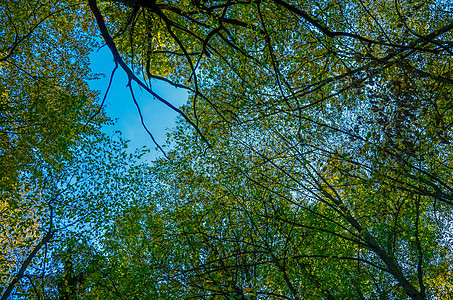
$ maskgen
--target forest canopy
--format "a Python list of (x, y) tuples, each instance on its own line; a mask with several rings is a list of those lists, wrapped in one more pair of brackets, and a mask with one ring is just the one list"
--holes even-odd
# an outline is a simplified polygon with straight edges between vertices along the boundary
[[(317, 1), (259, 0), (245, 1), (75, 0), (0, 0), (0, 189), (0, 299), (453, 299), (453, 210), (453, 76), (453, 5), (448, 1), (382, 1), (348, 0)], [(106, 96), (90, 89), (87, 81), (97, 77), (90, 71), (88, 54), (104, 46), (109, 48), (116, 67), (108, 77), (124, 71), (131, 98), (138, 108), (135, 91), (141, 89), (180, 115), (174, 128), (168, 132), (168, 145), (154, 145), (165, 155), (149, 163), (140, 160), (143, 149), (130, 154), (121, 135), (107, 136), (101, 126), (112, 123), (102, 108)], [(186, 105), (177, 108), (151, 88), (156, 79), (190, 92)], [(147, 118), (140, 111), (136, 118)]]

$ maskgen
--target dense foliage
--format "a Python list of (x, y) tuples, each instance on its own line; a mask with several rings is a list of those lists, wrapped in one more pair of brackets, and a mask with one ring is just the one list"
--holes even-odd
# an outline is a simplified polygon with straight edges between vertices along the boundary
[(130, 155), (125, 152), (126, 143), (119, 137), (106, 137), (101, 131), (101, 125), (109, 122), (100, 109), (96, 92), (89, 90), (87, 80), (96, 78), (89, 69), (88, 55), (97, 45), (93, 21), (86, 7), (72, 1), (1, 1), (0, 31), (2, 35), (0, 44), (0, 189), (0, 293), (5, 300), (12, 291), (16, 297), (46, 299), (63, 291), (64, 287), (55, 283), (63, 277), (64, 265), (59, 257), (76, 243), (82, 243), (86, 247), (97, 243), (113, 218), (129, 199), (142, 192), (137, 187), (144, 173), (134, 162), (136, 155)]
[[(2, 202), (2, 225), (14, 232), (0, 241), (8, 247), (6, 253), (21, 252), (2, 269), (7, 278), (16, 277), (23, 261), (53, 224), (59, 224), (64, 239), (40, 254), (18, 281), (16, 290), (30, 298), (93, 299), (451, 299), (453, 293), (452, 218), (453, 116), (452, 89), (453, 7), (449, 1), (281, 1), (162, 1), (130, 0), (104, 1), (90, 0), (84, 4), (50, 1), (24, 10), (25, 5), (8, 4), (3, 11), (2, 34), (10, 38), (2, 41), (2, 127), (1, 146), (2, 164), (10, 166), (2, 177), (2, 191), (10, 200)], [(87, 48), (98, 29), (118, 65), (127, 73), (131, 90), (137, 85), (182, 114), (178, 124), (169, 134), (170, 151), (150, 166), (138, 166), (118, 150), (123, 144), (99, 136), (96, 125), (102, 123), (102, 112), (92, 119), (95, 105), (94, 94), (85, 89)], [(179, 110), (151, 90), (154, 78), (191, 91), (188, 104)], [(53, 58), (55, 70), (48, 66), (47, 85), (39, 85), (39, 51), (49, 51), (37, 39), (44, 39), (66, 65)], [(63, 32), (77, 42), (54, 45), (49, 41), (60, 40), (61, 21), (71, 27)], [(68, 78), (75, 80), (70, 88), (46, 92), (46, 88), (68, 83)], [(68, 6), (59, 10), (55, 7), (49, 19), (39, 14), (58, 4)], [(25, 208), (29, 208), (28, 227), (19, 217)], [(21, 13), (36, 22), (49, 22), (29, 27)], [(41, 122), (50, 115), (62, 121)], [(69, 200), (54, 201), (55, 194)], [(54, 220), (53, 210), (61, 214)]]

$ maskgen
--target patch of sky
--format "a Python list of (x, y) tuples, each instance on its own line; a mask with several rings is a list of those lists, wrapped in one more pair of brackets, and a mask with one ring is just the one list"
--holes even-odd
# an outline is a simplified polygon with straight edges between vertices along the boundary
[[(152, 151), (141, 158), (148, 161), (162, 156), (162, 154), (157, 148), (141, 123), (138, 111), (134, 103), (127, 85), (128, 82), (126, 74), (119, 68), (115, 73), (110, 90), (107, 96), (104, 106), (107, 116), (115, 120), (114, 126), (106, 126), (103, 128), (104, 132), (110, 135), (115, 133), (118, 130), (122, 133), (122, 137), (130, 141), (129, 148), (132, 153), (136, 148), (146, 147)], [(144, 90), (140, 89), (137, 85), (133, 84), (134, 92), (142, 112), (145, 124), (154, 137), (157, 143), (162, 146), (166, 141), (166, 131), (175, 126), (175, 122), (178, 114), (154, 98)], [(108, 86), (111, 73), (114, 68), (114, 64), (112, 55), (107, 47), (102, 47), (99, 51), (95, 52), (90, 55), (91, 68), (94, 73), (100, 73), (105, 74), (100, 79), (90, 81), (90, 87), (101, 92), (100, 97), (104, 97), (105, 92)], [(151, 89), (178, 108), (187, 102), (188, 96), (187, 90), (173, 87), (166, 83), (154, 79), (151, 83)]]

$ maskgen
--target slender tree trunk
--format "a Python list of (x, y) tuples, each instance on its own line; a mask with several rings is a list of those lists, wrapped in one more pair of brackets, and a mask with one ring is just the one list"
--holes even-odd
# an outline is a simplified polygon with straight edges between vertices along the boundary
[(7, 300), (13, 290), (15, 285), (24, 277), (24, 273), (30, 264), (33, 259), (37, 254), (42, 247), (44, 245), (49, 242), (52, 236), (52, 232), (50, 230), (43, 238), (34, 248), (33, 250), (27, 258), (23, 263), (20, 269), (16, 275), (6, 289), (2, 296), (0, 300)]

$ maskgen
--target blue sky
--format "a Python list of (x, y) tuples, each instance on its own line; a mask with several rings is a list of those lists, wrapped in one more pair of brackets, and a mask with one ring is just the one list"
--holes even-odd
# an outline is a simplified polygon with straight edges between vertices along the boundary
[[(106, 114), (113, 119), (118, 119), (114, 127), (104, 129), (108, 134), (116, 130), (120, 130), (123, 134), (123, 138), (130, 140), (130, 150), (147, 145), (146, 146), (152, 150), (146, 157), (146, 159), (151, 159), (162, 156), (141, 124), (139, 115), (130, 93), (127, 83), (127, 77), (124, 71), (119, 68), (116, 72), (112, 85), (105, 103)], [(134, 92), (141, 109), (146, 125), (153, 135), (157, 142), (162, 146), (165, 142), (167, 129), (174, 127), (177, 114), (144, 91), (135, 85)], [(102, 73), (106, 76), (96, 81), (90, 82), (90, 88), (101, 91), (100, 97), (102, 98), (108, 85), (110, 75), (114, 67), (113, 59), (112, 55), (107, 47), (103, 47), (97, 52), (93, 53), (90, 57), (92, 71), (96, 73)], [(166, 83), (158, 81), (152, 81), (152, 87), (155, 92), (177, 107), (179, 107), (187, 101), (187, 91), (175, 88)]]

